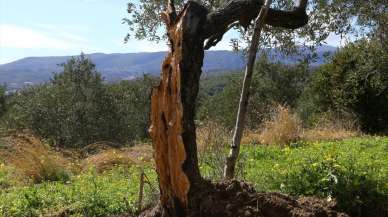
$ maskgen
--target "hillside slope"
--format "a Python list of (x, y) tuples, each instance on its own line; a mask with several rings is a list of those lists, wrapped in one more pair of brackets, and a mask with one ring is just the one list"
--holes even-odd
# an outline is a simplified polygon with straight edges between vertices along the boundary
[[(132, 79), (145, 74), (159, 75), (160, 71), (160, 66), (167, 52), (152, 52), (150, 53), (115, 53), (111, 54), (97, 53), (87, 55), (96, 65), (97, 70), (102, 73), (103, 77), (109, 81), (113, 81), (127, 79)], [(66, 62), (71, 56), (59, 56), (57, 57), (29, 57), (9, 63), (0, 65), (0, 84), (6, 83), (9, 89), (16, 89), (28, 84), (38, 84), (49, 80), (54, 72), (60, 72), (61, 68), (60, 64)], [(224, 71), (240, 70), (244, 68), (245, 62), (242, 54), (230, 51), (208, 51), (205, 55), (203, 71), (206, 73), (214, 73)], [(331, 53), (335, 52), (336, 48), (328, 46), (323, 46), (318, 49), (315, 65), (319, 65), (323, 63), (327, 52)], [(288, 64), (296, 63), (302, 57), (298, 56), (284, 57), (279, 55), (274, 49), (270, 52), (275, 54), (273, 59)]]

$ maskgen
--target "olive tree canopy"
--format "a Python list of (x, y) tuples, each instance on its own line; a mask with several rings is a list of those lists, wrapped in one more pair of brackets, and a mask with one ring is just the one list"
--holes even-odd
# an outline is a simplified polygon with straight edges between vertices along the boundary
[[(298, 2), (290, 0), (274, 0), (272, 4), (268, 17), (268, 25), (262, 35), (260, 40), (263, 47), (277, 47), (284, 51), (292, 51), (298, 45), (308, 45), (312, 48), (323, 43), (329, 37), (330, 33), (339, 35), (345, 39), (352, 40), (366, 36), (373, 36), (377, 35), (385, 38), (388, 30), (388, 0), (372, 0), (368, 1), (360, 0), (309, 0), (306, 12), (310, 22), (300, 28), (293, 30), (293, 25), (299, 26), (295, 21), (302, 23), (303, 19), (295, 19), (295, 16), (302, 16), (304, 15), (295, 11), (292, 13), (283, 11), (293, 11)], [(242, 40), (244, 42), (248, 41), (252, 32), (250, 26), (258, 13), (259, 7), (263, 4), (264, 0), (196, 0), (209, 10), (208, 19), (223, 18), (228, 17), (232, 22), (213, 23), (218, 26), (216, 30), (217, 34), (208, 36), (210, 41), (205, 48), (209, 48), (217, 43), (222, 37), (223, 33), (232, 28), (239, 32), (236, 38), (231, 41), (232, 45), (238, 46)], [(128, 40), (132, 37), (138, 39), (145, 39), (153, 41), (158, 41), (165, 40), (166, 36), (163, 26), (163, 21), (160, 15), (167, 6), (167, 0), (140, 0), (128, 2), (128, 10), (129, 16), (122, 20), (129, 25), (129, 32), (125, 39)], [(187, 0), (174, 0), (174, 6), (178, 12), (182, 9)], [(237, 20), (235, 16), (239, 17)]]

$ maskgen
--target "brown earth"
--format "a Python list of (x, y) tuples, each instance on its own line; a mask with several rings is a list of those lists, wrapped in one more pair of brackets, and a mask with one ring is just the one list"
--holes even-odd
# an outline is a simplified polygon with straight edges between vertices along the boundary
[[(253, 187), (243, 182), (234, 180), (225, 182), (213, 184), (206, 181), (194, 198), (196, 206), (190, 208), (188, 217), (347, 217), (348, 215), (336, 211), (336, 206), (334, 202), (329, 202), (320, 199), (308, 197), (295, 198), (279, 193), (264, 193), (256, 192)], [(139, 217), (168, 217), (162, 211), (159, 204), (157, 206), (142, 213)]]

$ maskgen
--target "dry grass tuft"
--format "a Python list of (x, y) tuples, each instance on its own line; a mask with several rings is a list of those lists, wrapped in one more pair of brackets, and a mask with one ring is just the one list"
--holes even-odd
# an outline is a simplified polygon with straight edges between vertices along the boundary
[(309, 129), (305, 129), (302, 127), (302, 123), (299, 119), (296, 114), (292, 114), (288, 108), (283, 106), (279, 106), (274, 109), (270, 119), (265, 122), (261, 130), (247, 130), (242, 140), (242, 144), (255, 144), (278, 145), (287, 145), (298, 140), (307, 141), (344, 140), (342, 139), (353, 138), (362, 135), (355, 118), (351, 115), (333, 115), (332, 113), (324, 114), (322, 116), (314, 127)]
[(263, 125), (263, 129), (258, 136), (258, 138), (261, 144), (276, 145), (287, 145), (299, 139), (302, 130), (301, 126), (301, 122), (298, 117), (294, 114), (292, 114), (288, 108), (283, 106), (279, 105), (273, 111), (269, 119), (270, 120), (265, 121)]
[(90, 156), (95, 155), (100, 153), (111, 149), (120, 147), (121, 146), (115, 143), (105, 141), (103, 142), (96, 142), (88, 145), (82, 148), (80, 152), (84, 159)]
[(315, 126), (310, 129), (305, 129), (302, 135), (303, 140), (310, 141), (333, 140), (341, 140), (356, 137), (362, 135), (361, 131), (359, 127), (357, 119), (351, 115), (343, 116), (334, 115), (330, 113), (322, 116)]
[(303, 140), (308, 141), (314, 141), (335, 140), (341, 140), (349, 138), (353, 138), (359, 136), (360, 136), (361, 133), (357, 131), (352, 131), (344, 129), (326, 128), (317, 128), (313, 129), (305, 130), (301, 136)]
[(227, 129), (220, 124), (219, 124), (215, 122), (209, 122), (211, 121), (204, 123), (200, 124), (198, 128), (197, 129), (197, 143), (199, 153), (204, 152), (211, 150), (217, 150), (222, 149), (226, 146), (231, 142), (231, 136)]
[(11, 135), (0, 139), (0, 158), (5, 164), (14, 168), (17, 172), (29, 177), (33, 182), (52, 181), (66, 180), (71, 172), (73, 164), (71, 163), (59, 153), (52, 150), (48, 145), (41, 142), (41, 140), (29, 134), (13, 134)]
[(102, 151), (98, 154), (92, 155), (83, 160), (82, 166), (83, 170), (88, 168), (93, 167), (98, 171), (96, 172), (101, 172), (112, 169), (117, 166), (124, 166), (128, 167), (135, 164), (138, 165), (143, 165), (141, 164), (152, 162), (152, 152), (153, 154), (152, 146), (148, 145), (139, 145), (129, 148), (118, 149), (114, 148)]
[(230, 133), (226, 128), (219, 124), (215, 122), (204, 122), (206, 123), (201, 123), (197, 129), (197, 140), (199, 157), (199, 161), (200, 167), (208, 168), (202, 171), (202, 175), (209, 179), (216, 180), (221, 180), (223, 176), (223, 170), (226, 158), (229, 145), (231, 141), (231, 137)]
[(261, 131), (256, 129), (255, 130), (249, 129), (245, 129), (244, 132), (244, 134), (242, 138), (241, 143), (243, 145), (252, 145), (261, 144)]

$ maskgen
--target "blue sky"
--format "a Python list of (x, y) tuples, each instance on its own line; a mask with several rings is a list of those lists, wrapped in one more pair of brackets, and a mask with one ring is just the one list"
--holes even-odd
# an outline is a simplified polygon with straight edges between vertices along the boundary
[[(111, 53), (146, 52), (166, 50), (166, 45), (162, 42), (158, 44), (153, 42), (132, 40), (126, 44), (123, 43), (123, 39), (127, 32), (128, 27), (120, 22), (126, 15), (126, 4), (131, 0), (0, 0), (0, 64), (10, 62), (22, 58), (32, 56), (48, 56), (77, 55), (82, 51), (86, 53), (92, 53), (96, 52)], [(229, 44), (229, 39), (233, 37), (233, 33), (228, 33), (220, 44), (215, 49), (230, 49)], [(328, 41), (328, 44), (335, 45), (338, 38), (334, 37)]]

